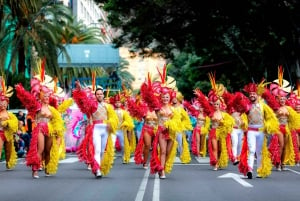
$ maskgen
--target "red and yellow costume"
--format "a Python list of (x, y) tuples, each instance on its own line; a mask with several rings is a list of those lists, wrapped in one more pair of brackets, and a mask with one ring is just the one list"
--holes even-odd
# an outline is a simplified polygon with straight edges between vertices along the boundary
[[(100, 169), (103, 175), (107, 175), (110, 171), (113, 165), (114, 161), (114, 147), (111, 135), (115, 133), (118, 125), (118, 118), (116, 114), (112, 105), (104, 102), (98, 103), (95, 98), (93, 94), (89, 94), (85, 91), (80, 89), (75, 89), (73, 92), (73, 98), (76, 103), (80, 109), (82, 113), (86, 114), (90, 120), (90, 124), (87, 126), (86, 131), (85, 137), (82, 142), (78, 149), (77, 153), (80, 160), (88, 164), (91, 164), (93, 174)], [(95, 158), (95, 149), (93, 141), (93, 134), (95, 125), (102, 125), (105, 127), (109, 126), (107, 142), (104, 142), (106, 145), (100, 164)]]
[(50, 91), (44, 87), (40, 81), (35, 78), (31, 79), (31, 93), (25, 90), (21, 84), (16, 85), (15, 88), (17, 92), (17, 96), (22, 103), (28, 111), (28, 113), (34, 120), (35, 125), (32, 132), (32, 136), (29, 150), (26, 157), (26, 162), (27, 166), (31, 166), (33, 171), (37, 171), (41, 166), (43, 159), (39, 156), (38, 151), (38, 136), (41, 132), (43, 135), (52, 139), (52, 144), (49, 155), (49, 160), (45, 160), (45, 170), (47, 174), (55, 174), (58, 168), (59, 154), (59, 144), (57, 140), (63, 138), (64, 134), (64, 123), (62, 119), (61, 115), (56, 108), (47, 104), (47, 107), (51, 113), (43, 113), (42, 106), (39, 97), (42, 97), (44, 93), (49, 93)]
[(2, 152), (2, 149), (5, 142), (5, 149), (6, 169), (10, 169), (14, 168), (17, 163), (17, 154), (15, 150), (14, 141), (14, 134), (17, 132), (18, 128), (18, 120), (16, 116), (12, 113), (7, 111), (6, 109), (8, 105), (9, 101), (9, 98), (12, 94), (12, 87), (6, 87), (3, 78), (1, 77), (0, 105), (0, 152)]

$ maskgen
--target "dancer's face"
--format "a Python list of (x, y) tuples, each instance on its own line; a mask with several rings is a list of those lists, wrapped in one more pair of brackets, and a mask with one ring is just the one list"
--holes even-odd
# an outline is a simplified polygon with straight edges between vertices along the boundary
[(278, 96), (280, 97), (277, 97), (278, 101), (281, 106), (284, 106), (286, 102), (286, 97), (282, 96)]
[(163, 104), (168, 104), (170, 101), (170, 94), (168, 93), (163, 94), (161, 95), (161, 99)]
[(102, 90), (97, 90), (95, 94), (96, 98), (98, 102), (102, 102), (104, 98), (104, 94)]
[(219, 110), (220, 108), (220, 102), (218, 101), (214, 102), (213, 103), (213, 107), (215, 110)]
[(49, 104), (49, 95), (50, 94), (46, 93), (42, 95), (41, 99), (42, 103), (47, 104)]
[(249, 95), (249, 100), (253, 103), (255, 103), (257, 100), (257, 93), (255, 92), (250, 92)]

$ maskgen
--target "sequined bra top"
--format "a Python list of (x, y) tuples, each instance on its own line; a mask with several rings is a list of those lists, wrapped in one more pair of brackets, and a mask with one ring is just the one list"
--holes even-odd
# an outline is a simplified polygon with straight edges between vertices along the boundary
[(151, 111), (147, 112), (147, 114), (145, 118), (145, 124), (151, 126), (156, 126), (158, 122), (158, 118), (155, 112), (156, 111), (149, 112)]
[(220, 125), (220, 121), (221, 122), (223, 118), (222, 113), (221, 111), (216, 111), (211, 118), (212, 128), (216, 128)]
[(52, 116), (51, 112), (49, 108), (48, 109), (42, 108), (37, 114), (35, 119), (36, 121), (36, 123), (42, 123), (40, 122), (47, 123), (51, 120)]
[(197, 122), (196, 126), (201, 127), (205, 125), (205, 121), (206, 119), (204, 115), (203, 114), (199, 114), (197, 118)]
[(159, 125), (163, 125), (165, 121), (169, 120), (172, 117), (173, 113), (171, 107), (166, 107), (168, 108), (161, 108), (161, 110), (159, 110), (158, 115), (158, 123)]
[(280, 124), (286, 125), (288, 122), (289, 113), (287, 108), (284, 106), (282, 107), (281, 107), (277, 110), (276, 115), (278, 119)]

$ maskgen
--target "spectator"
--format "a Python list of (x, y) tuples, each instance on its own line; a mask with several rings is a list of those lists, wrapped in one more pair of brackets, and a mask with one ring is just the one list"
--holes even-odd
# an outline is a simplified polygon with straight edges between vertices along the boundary
[(25, 144), (21, 137), (17, 134), (15, 134), (14, 137), (14, 143), (15, 149), (17, 153), (18, 158), (24, 157), (25, 151)]
[(26, 120), (25, 115), (23, 112), (23, 111), (20, 110), (20, 112), (19, 110), (17, 116), (18, 120), (19, 120), (23, 122), (23, 125), (25, 125), (25, 118)]
[(30, 138), (29, 134), (27, 133), (24, 125), (22, 120), (19, 120), (17, 135), (21, 138), (24, 144), (24, 151), (27, 152), (29, 148)]

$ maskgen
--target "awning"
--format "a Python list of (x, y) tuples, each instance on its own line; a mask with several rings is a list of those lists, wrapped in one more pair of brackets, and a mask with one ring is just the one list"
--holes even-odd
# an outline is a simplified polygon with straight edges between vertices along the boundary
[(59, 67), (116, 67), (119, 65), (120, 61), (119, 49), (110, 44), (70, 44), (65, 46), (67, 52), (71, 59), (70, 63), (68, 63), (66, 57), (62, 54), (59, 55), (58, 60)]

